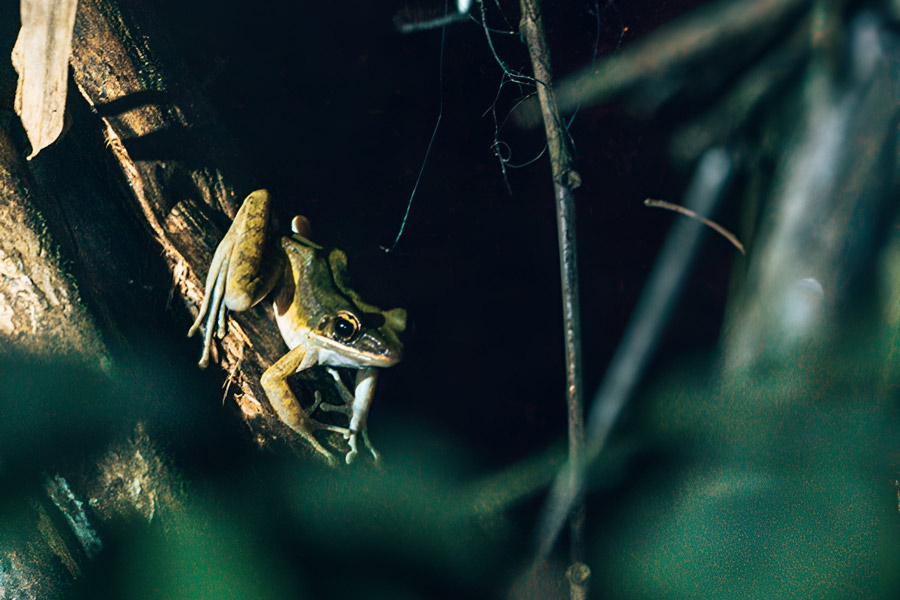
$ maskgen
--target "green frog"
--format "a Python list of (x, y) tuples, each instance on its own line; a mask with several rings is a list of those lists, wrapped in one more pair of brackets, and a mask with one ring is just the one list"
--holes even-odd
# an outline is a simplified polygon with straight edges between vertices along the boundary
[[(362, 439), (377, 463), (379, 455), (369, 441), (366, 423), (376, 384), (378, 369), (395, 365), (400, 361), (403, 347), (398, 335), (405, 329), (406, 313), (402, 308), (383, 311), (365, 302), (347, 284), (347, 256), (336, 248), (327, 253), (323, 247), (309, 240), (308, 220), (298, 216), (292, 220), (293, 236), (281, 237), (273, 243), (267, 241), (266, 232), (269, 223), (270, 195), (266, 190), (256, 190), (245, 199), (226, 235), (216, 249), (206, 281), (204, 298), (197, 317), (187, 335), (192, 337), (205, 321), (203, 348), (199, 366), (204, 369), (208, 364), (213, 330), (220, 339), (225, 335), (226, 310), (238, 312), (249, 309), (267, 296), (271, 297), (278, 326), (289, 351), (263, 373), (260, 382), (279, 418), (307, 442), (332, 465), (336, 463), (335, 456), (312, 435), (317, 430), (333, 431), (343, 435), (349, 447), (344, 460), (350, 464), (358, 455), (358, 436)], [(309, 411), (302, 407), (286, 381), (290, 375), (309, 369), (318, 364), (324, 366), (333, 379), (343, 404), (323, 404), (319, 391)], [(316, 410), (341, 412), (349, 418), (348, 427), (335, 426), (311, 419)], [(337, 368), (356, 369), (355, 385), (352, 394), (343, 382)]]

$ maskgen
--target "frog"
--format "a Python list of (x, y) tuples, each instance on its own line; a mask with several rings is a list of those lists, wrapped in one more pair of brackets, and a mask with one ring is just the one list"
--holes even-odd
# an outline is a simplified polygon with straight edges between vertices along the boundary
[[(399, 336), (405, 330), (407, 314), (403, 307), (384, 311), (366, 302), (349, 286), (347, 256), (339, 249), (327, 249), (309, 239), (309, 221), (300, 215), (292, 218), (292, 235), (270, 236), (271, 197), (266, 189), (252, 191), (245, 199), (226, 233), (216, 249), (206, 278), (204, 295), (197, 317), (187, 333), (190, 338), (203, 326), (204, 332), (199, 368), (206, 368), (209, 363), (213, 331), (220, 340), (226, 335), (226, 313), (246, 311), (268, 297), (272, 303), (275, 320), (288, 351), (263, 372), (260, 383), (276, 415), (330, 465), (337, 465), (337, 459), (313, 434), (321, 429), (342, 435), (348, 446), (344, 459), (348, 465), (359, 455), (360, 437), (377, 464), (381, 456), (368, 440), (367, 421), (380, 369), (395, 366), (402, 358), (403, 346)], [(286, 380), (289, 376), (309, 370), (318, 365), (330, 374), (342, 404), (324, 403), (320, 391), (314, 391), (315, 400), (307, 410), (303, 408)], [(347, 427), (328, 424), (312, 417), (317, 412), (342, 412), (348, 419)], [(352, 393), (345, 385), (338, 369), (356, 370)]]

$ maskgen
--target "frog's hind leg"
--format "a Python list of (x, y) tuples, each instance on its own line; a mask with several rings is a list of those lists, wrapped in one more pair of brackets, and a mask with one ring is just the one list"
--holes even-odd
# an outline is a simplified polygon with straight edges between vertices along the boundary
[(270, 292), (284, 271), (284, 260), (278, 252), (267, 252), (266, 230), (268, 226), (270, 202), (267, 190), (256, 190), (245, 199), (234, 220), (216, 250), (207, 277), (204, 298), (197, 318), (187, 334), (191, 337), (206, 319), (206, 325), (203, 350), (199, 364), (202, 368), (208, 365), (213, 329), (221, 339), (226, 333), (226, 310), (244, 311), (256, 304)]
[(324, 457), (331, 466), (336, 466), (335, 456), (314, 437), (313, 432), (320, 429), (335, 431), (345, 435), (349, 433), (347, 429), (320, 423), (312, 419), (302, 407), (286, 381), (288, 376), (311, 367), (316, 363), (315, 353), (302, 346), (298, 346), (291, 350), (266, 370), (259, 380), (271, 404), (281, 421), (302, 437), (317, 452)]
[(227, 265), (227, 277), (224, 299), (228, 309), (238, 312), (246, 310), (261, 300), (271, 289), (281, 271), (272, 264), (273, 253), (267, 251), (267, 243), (266, 236), (269, 222), (270, 204), (269, 193), (265, 190), (255, 190), (245, 199), (225, 237), (231, 238), (230, 259)]

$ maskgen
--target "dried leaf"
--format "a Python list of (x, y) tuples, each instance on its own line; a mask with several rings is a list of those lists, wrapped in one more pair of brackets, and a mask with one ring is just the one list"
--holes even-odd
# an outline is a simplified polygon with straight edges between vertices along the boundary
[(56, 140), (63, 130), (68, 69), (77, 0), (21, 0), (20, 8), (22, 25), (12, 55), (13, 66), (19, 75), (15, 99), (15, 111), (19, 116), (27, 133), (32, 149), (29, 159)]

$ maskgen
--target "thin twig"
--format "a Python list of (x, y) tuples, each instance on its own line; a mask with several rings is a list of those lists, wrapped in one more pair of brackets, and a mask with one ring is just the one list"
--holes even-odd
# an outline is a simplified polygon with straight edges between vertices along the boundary
[(718, 224), (699, 215), (695, 212), (682, 206), (661, 200), (648, 198), (643, 201), (646, 206), (657, 207), (677, 212), (697, 220), (713, 229), (729, 241), (744, 255), (746, 254), (744, 247), (734, 234)]
[[(584, 449), (584, 419), (583, 415), (580, 334), (580, 314), (578, 296), (574, 199), (571, 191), (580, 184), (580, 177), (573, 167), (573, 162), (551, 84), (552, 75), (549, 53), (537, 0), (520, 0), (522, 16), (520, 27), (529, 50), (544, 122), (550, 157), (556, 202), (564, 323), (570, 465), (580, 465)], [(589, 571), (583, 561), (583, 534), (585, 514), (583, 501), (580, 496), (581, 469), (569, 468), (569, 487), (578, 495), (569, 514), (571, 545), (569, 587), (572, 600), (587, 598)]]

